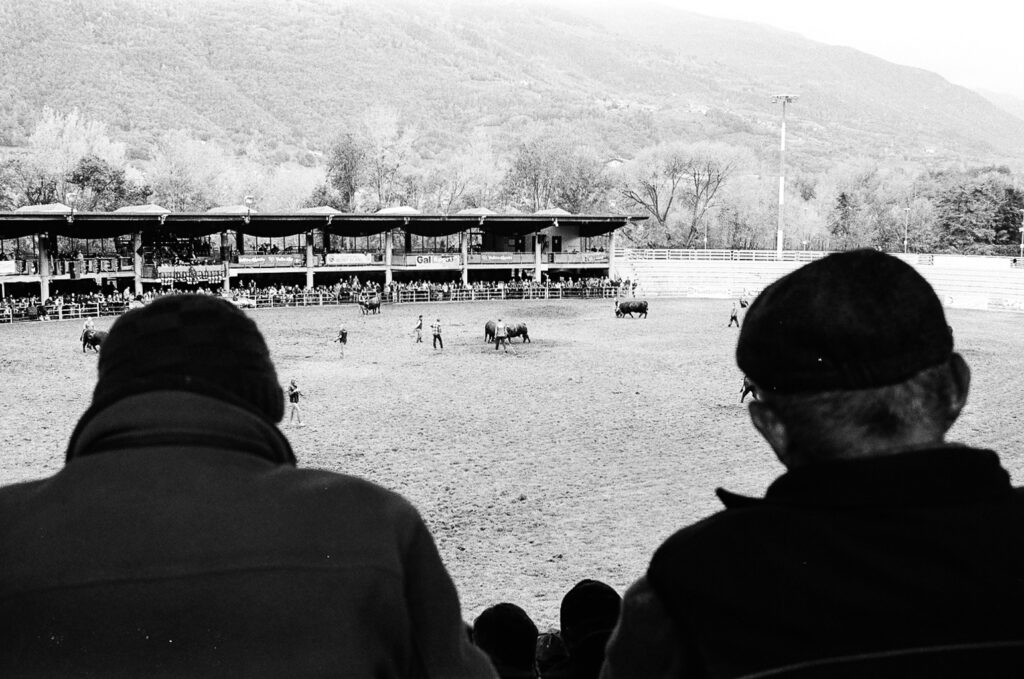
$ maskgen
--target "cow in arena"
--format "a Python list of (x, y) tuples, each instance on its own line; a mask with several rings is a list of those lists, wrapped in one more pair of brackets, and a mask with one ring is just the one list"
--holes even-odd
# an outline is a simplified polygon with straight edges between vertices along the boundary
[(645, 300), (628, 300), (626, 301), (616, 301), (615, 306), (615, 311), (616, 317), (624, 317), (626, 314), (633, 318), (633, 313), (637, 313), (639, 317), (646, 318), (648, 311), (648, 302)]
[(358, 302), (364, 315), (371, 313), (376, 314), (380, 312), (381, 300), (382, 302), (380, 295), (376, 295), (371, 298), (359, 298)]
[(528, 334), (527, 325), (524, 323), (509, 323), (507, 326), (507, 336), (510, 341), (516, 337), (523, 337), (523, 343), (530, 342), (532, 343)]
[(484, 340), (488, 343), (493, 343), (495, 340), (496, 322), (492, 320), (486, 321), (484, 333), (485, 332)]
[(752, 381), (748, 377), (744, 376), (743, 379), (740, 392), (741, 393), (740, 400), (742, 404), (747, 394), (750, 394), (754, 400), (759, 400), (759, 397)]
[(100, 345), (106, 338), (108, 333), (105, 331), (90, 330), (83, 331), (81, 338), (83, 353), (90, 347), (98, 353)]

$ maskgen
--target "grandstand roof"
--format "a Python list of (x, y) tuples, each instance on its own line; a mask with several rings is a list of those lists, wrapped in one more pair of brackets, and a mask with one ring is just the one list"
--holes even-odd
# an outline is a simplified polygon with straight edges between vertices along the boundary
[(534, 233), (555, 225), (578, 227), (581, 236), (588, 237), (609, 233), (630, 223), (647, 219), (642, 215), (500, 214), (483, 215), (373, 214), (291, 212), (287, 213), (238, 213), (72, 212), (35, 211), (23, 208), (15, 212), (0, 212), (0, 238), (8, 239), (44, 233), (76, 238), (109, 238), (139, 231), (162, 230), (180, 237), (197, 237), (229, 231), (237, 231), (261, 237), (283, 237), (321, 229), (331, 234), (350, 237), (372, 235), (398, 229), (417, 235), (431, 237), (449, 235), (473, 229), (505, 236), (516, 236)]

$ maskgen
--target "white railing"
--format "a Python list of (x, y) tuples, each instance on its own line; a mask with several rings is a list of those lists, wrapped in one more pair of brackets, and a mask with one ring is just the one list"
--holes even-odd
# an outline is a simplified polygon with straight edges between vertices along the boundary
[[(434, 290), (400, 290), (390, 293), (381, 293), (382, 302), (388, 304), (439, 302), (463, 302), (513, 300), (600, 299), (631, 295), (617, 285), (608, 284), (599, 286), (569, 287), (554, 285), (533, 285), (501, 288)], [(16, 305), (0, 308), (0, 324), (25, 321), (82, 319), (88, 317), (114, 316), (122, 314), (128, 309), (128, 302), (111, 301), (85, 304)], [(360, 299), (359, 293), (346, 291), (339, 294), (325, 292), (305, 291), (294, 293), (271, 293), (263, 291), (253, 294), (243, 290), (235, 290), (229, 298), (237, 305), (246, 308), (264, 309), (269, 308), (353, 305)]]
[(754, 261), (758, 262), (777, 261), (796, 261), (809, 262), (825, 256), (830, 253), (821, 251), (783, 251), (780, 256), (773, 250), (672, 249), (622, 249), (622, 258), (629, 260), (665, 260), (677, 261), (681, 260), (708, 261)]

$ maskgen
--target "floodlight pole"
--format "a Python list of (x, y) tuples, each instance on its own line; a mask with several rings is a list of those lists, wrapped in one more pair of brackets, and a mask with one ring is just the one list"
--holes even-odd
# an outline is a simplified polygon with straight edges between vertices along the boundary
[(776, 249), (777, 259), (781, 259), (783, 247), (784, 218), (785, 164), (786, 109), (787, 103), (795, 102), (799, 95), (785, 94), (772, 95), (772, 103), (782, 103), (781, 139), (780, 144), (780, 170), (779, 193), (778, 225)]
[(904, 249), (904, 254), (908, 254), (908, 241), (909, 225), (909, 221), (910, 207), (905, 207), (907, 208), (903, 208), (905, 212), (905, 226)]
[(1020, 210), (1022, 217), (1020, 231), (1021, 229), (1020, 259), (1024, 261), (1024, 209)]

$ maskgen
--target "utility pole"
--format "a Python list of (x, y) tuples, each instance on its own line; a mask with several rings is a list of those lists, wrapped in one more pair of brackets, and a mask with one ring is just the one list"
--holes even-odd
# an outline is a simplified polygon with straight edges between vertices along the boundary
[(783, 246), (785, 191), (785, 146), (786, 124), (786, 105), (797, 100), (799, 95), (785, 94), (772, 95), (772, 103), (782, 103), (782, 113), (780, 155), (779, 199), (777, 240), (776, 249), (777, 259), (781, 259)]
[(904, 254), (908, 254), (908, 243), (909, 221), (910, 207), (905, 207), (907, 208), (903, 208), (905, 212), (905, 226), (904, 249)]

